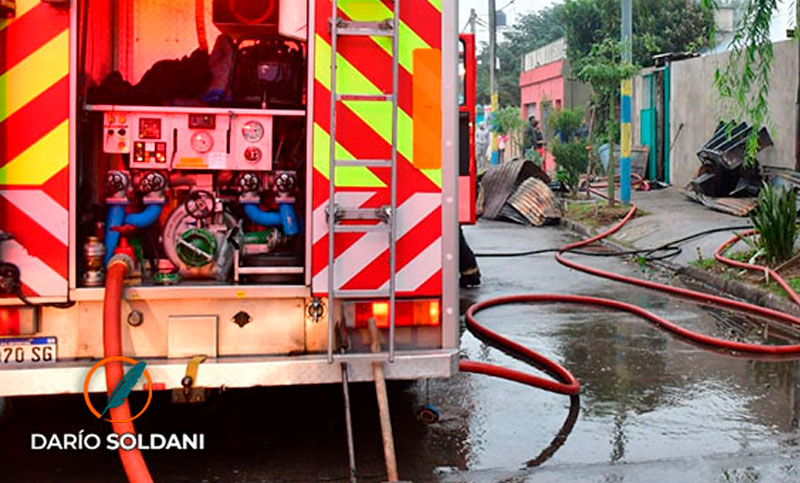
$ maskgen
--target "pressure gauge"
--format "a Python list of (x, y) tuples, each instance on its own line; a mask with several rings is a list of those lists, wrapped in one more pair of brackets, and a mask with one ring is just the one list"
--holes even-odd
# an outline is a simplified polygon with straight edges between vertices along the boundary
[(214, 144), (213, 138), (208, 132), (204, 131), (199, 131), (192, 135), (191, 141), (191, 145), (194, 150), (200, 153), (205, 153), (211, 150)]
[(242, 129), (242, 133), (245, 139), (249, 142), (254, 143), (259, 141), (263, 138), (264, 132), (263, 126), (260, 122), (256, 121), (249, 121), (243, 125)]

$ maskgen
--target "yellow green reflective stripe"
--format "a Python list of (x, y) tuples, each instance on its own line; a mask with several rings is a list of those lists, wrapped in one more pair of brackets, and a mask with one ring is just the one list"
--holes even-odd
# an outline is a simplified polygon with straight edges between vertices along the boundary
[(441, 2), (441, 0), (428, 0), (429, 3), (440, 12), (441, 12), (442, 7)]
[[(363, 121), (368, 125), (387, 143), (391, 145), (391, 105), (387, 103), (370, 101), (345, 101), (346, 105)], [(337, 91), (342, 93), (375, 94), (381, 94), (380, 89), (376, 86), (340, 54), (337, 54), (337, 71), (339, 75), (337, 79)], [(408, 160), (413, 160), (413, 122), (410, 116), (402, 109), (398, 107), (398, 152)], [(321, 36), (316, 35), (315, 77), (326, 89), (330, 89), (330, 65), (328, 64), (331, 54), (331, 47)]]
[[(377, 187), (381, 188), (387, 186), (379, 178), (366, 167), (348, 167), (336, 167), (336, 185), (342, 187)], [(329, 179), (329, 168), (330, 164), (329, 151), (330, 135), (321, 127), (314, 122), (313, 141), (313, 164), (315, 169), (327, 179)], [(336, 159), (351, 160), (356, 158), (337, 142), (336, 145)]]
[[(372, 128), (387, 144), (391, 144), (391, 104), (372, 101), (345, 101), (344, 103), (364, 122)], [(341, 93), (368, 94), (382, 94), (382, 91), (341, 54), (337, 54), (337, 91)], [(371, 3), (341, 0), (339, 8), (353, 20), (369, 20), (391, 17), (393, 13), (380, 2)], [(331, 45), (317, 33), (315, 37), (315, 79), (329, 91), (331, 83), (330, 72)], [(398, 107), (398, 153), (413, 163), (413, 119), (402, 109)], [(401, 22), (401, 65), (413, 75), (413, 50), (417, 48), (429, 48), (427, 44), (407, 26)], [(327, 177), (329, 156), (326, 151), (320, 157), (319, 153), (329, 146), (329, 135), (319, 128), (324, 135), (322, 150), (320, 148), (315, 125), (314, 146), (314, 166)], [(380, 185), (376, 185), (358, 181), (355, 172), (346, 171), (348, 182), (356, 183), (341, 186), (385, 186), (366, 168), (352, 168), (368, 172)], [(440, 188), (442, 184), (441, 177), (441, 170), (420, 170), (424, 175)], [(386, 38), (377, 38), (379, 45), (391, 54), (391, 40)], [(337, 171), (337, 186), (339, 183), (339, 171)], [(339, 159), (352, 159), (352, 157)]]
[[(344, 103), (362, 120), (374, 130), (384, 140), (391, 145), (392, 126), (391, 125), (391, 103), (378, 103), (371, 101), (345, 101)], [(397, 140), (399, 153), (408, 160), (413, 160), (413, 121), (402, 109), (398, 108), (398, 136)]]
[[(393, 18), (393, 11), (377, 0), (370, 2), (362, 0), (340, 0), (339, 9), (354, 21), (373, 21)], [(430, 46), (405, 23), (401, 21), (399, 29), (400, 38), (399, 49), (400, 58), (398, 63), (413, 75), (413, 51), (420, 48), (430, 48)], [(390, 55), (392, 54), (392, 41), (390, 37), (371, 37), (380, 47)]]
[(442, 169), (424, 169), (420, 171), (432, 182), (439, 188), (442, 188)]
[[(347, 60), (341, 54), (337, 54), (337, 91), (341, 93), (374, 94), (382, 94), (382, 91), (370, 81)], [(331, 80), (331, 68), (330, 64), (331, 54), (331, 47), (318, 33), (315, 38), (316, 42), (315, 46), (316, 50), (315, 57), (315, 79), (321, 83), (325, 88), (330, 90)]]

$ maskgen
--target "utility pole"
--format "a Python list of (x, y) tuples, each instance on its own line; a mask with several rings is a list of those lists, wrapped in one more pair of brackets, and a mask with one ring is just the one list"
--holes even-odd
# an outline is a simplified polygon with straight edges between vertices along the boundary
[(471, 34), (475, 35), (476, 33), (476, 20), (477, 16), (476, 11), (473, 7), (470, 11), (470, 15), (469, 20), (470, 30)]
[[(496, 65), (496, 7), (495, 0), (489, 0), (489, 38), (490, 60), (490, 86), (491, 106), (492, 110), (491, 115), (496, 118), (498, 110), (498, 91)], [(491, 164), (498, 164), (498, 142), (496, 133), (492, 132), (491, 137)]]
[[(628, 78), (621, 81), (621, 138), (620, 142), (621, 150), (620, 171), (621, 197), (622, 203), (629, 204), (631, 196), (631, 167), (632, 145), (632, 79)], [(632, 0), (622, 0), (622, 10), (621, 35), (623, 46), (623, 60), (630, 63), (632, 59)], [(615, 181), (609, 179), (609, 184)]]

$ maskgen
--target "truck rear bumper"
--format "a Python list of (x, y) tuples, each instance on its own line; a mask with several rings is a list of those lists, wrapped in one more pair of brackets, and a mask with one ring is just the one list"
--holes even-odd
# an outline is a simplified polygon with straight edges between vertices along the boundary
[[(349, 354), (345, 356), (338, 356), (333, 364), (329, 364), (325, 355), (278, 356), (262, 357), (226, 357), (207, 360), (200, 365), (195, 386), (214, 388), (220, 387), (239, 388), (258, 386), (304, 385), (341, 382), (341, 361), (347, 361), (349, 381), (373, 381), (372, 363), (377, 360), (384, 360), (386, 377), (390, 379), (407, 380), (429, 378), (447, 378), (457, 372), (458, 352), (455, 348), (443, 350), (397, 352), (393, 363), (386, 362), (386, 354)], [(25, 367), (0, 369), (0, 396), (15, 396), (81, 393), (89, 369), (97, 361), (68, 361), (44, 367)], [(156, 389), (172, 389), (181, 388), (181, 381), (185, 375), (187, 360), (142, 359), (146, 364)], [(104, 371), (101, 367), (93, 376), (89, 388), (90, 392), (106, 391)]]

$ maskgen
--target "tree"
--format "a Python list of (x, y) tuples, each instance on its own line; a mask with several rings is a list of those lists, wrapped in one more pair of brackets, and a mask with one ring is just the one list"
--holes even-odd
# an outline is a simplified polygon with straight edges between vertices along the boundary
[[(652, 56), (660, 53), (673, 52), (696, 51), (708, 45), (713, 34), (713, 13), (695, 0), (635, 0), (633, 4), (633, 63), (642, 66), (653, 65)], [(582, 59), (590, 53), (593, 46), (609, 38), (616, 39), (620, 37), (620, 0), (567, 0), (562, 9), (562, 20), (568, 40), (568, 57), (572, 65), (578, 70)]]
[(578, 137), (579, 131), (584, 120), (584, 110), (582, 106), (571, 109), (564, 109), (554, 112), (549, 122), (553, 129), (554, 139), (552, 143), (552, 153), (558, 166), (556, 178), (566, 184), (573, 195), (577, 193), (581, 174), (585, 173), (588, 163), (587, 141)]
[[(769, 104), (770, 80), (773, 57), (773, 48), (770, 33), (772, 18), (778, 8), (778, 0), (745, 0), (742, 10), (742, 18), (731, 42), (730, 56), (726, 65), (715, 72), (714, 83), (723, 101), (722, 106), (721, 118), (747, 118), (753, 127), (746, 144), (745, 164), (751, 166), (755, 164), (755, 157), (758, 151), (758, 133), (769, 120)], [(723, 4), (718, 0), (703, 0), (703, 5), (709, 9), (718, 8)]]
[[(527, 53), (565, 36), (568, 40), (568, 56), (574, 73), (580, 69), (581, 60), (590, 53), (593, 46), (608, 38), (618, 39), (620, 35), (620, 0), (565, 0), (533, 13), (523, 15), (503, 36), (497, 47), (497, 56), (500, 66), (498, 77), (499, 105), (520, 105), (519, 80), (521, 57)], [(633, 62), (638, 65), (652, 65), (652, 55), (665, 52), (695, 51), (707, 45), (713, 31), (713, 16), (710, 10), (701, 6), (695, 0), (635, 0), (633, 12), (634, 38)], [(484, 43), (478, 56), (478, 103), (489, 104), (489, 57), (488, 46)]]
[(499, 134), (508, 135), (510, 143), (518, 150), (522, 150), (523, 146), (523, 133), (526, 123), (521, 116), (519, 108), (512, 106), (508, 106), (499, 110), (495, 118), (496, 122), (495, 131)]
[[(561, 11), (564, 5), (558, 4), (543, 9), (537, 12), (526, 14), (520, 17), (508, 31), (503, 33), (504, 39), (497, 44), (497, 56), (500, 66), (498, 77), (499, 105), (520, 106), (519, 80), (521, 59), (523, 55), (558, 39), (564, 36), (564, 30), (561, 20)], [(478, 58), (479, 65), (477, 81), (477, 99), (479, 103), (488, 104), (490, 100), (489, 71), (489, 51), (487, 43), (483, 43)]]
[(593, 101), (597, 106), (606, 105), (609, 113), (609, 117), (606, 126), (609, 142), (609, 164), (607, 172), (609, 205), (613, 205), (614, 201), (615, 174), (614, 145), (618, 125), (615, 115), (619, 87), (622, 80), (634, 76), (640, 68), (622, 59), (625, 46), (609, 38), (601, 43), (594, 45), (588, 55), (583, 58), (581, 62), (582, 66), (576, 75), (578, 79), (588, 83), (593, 87), (595, 97)]

